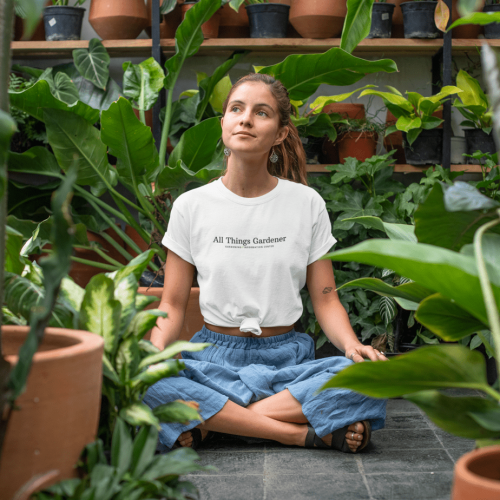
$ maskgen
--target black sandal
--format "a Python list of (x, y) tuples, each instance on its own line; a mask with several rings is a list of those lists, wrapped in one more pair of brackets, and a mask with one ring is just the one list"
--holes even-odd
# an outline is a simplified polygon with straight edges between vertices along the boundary
[[(209, 432), (203, 440), (202, 437), (201, 430), (196, 427), (190, 430), (193, 440), (191, 447), (194, 450), (198, 449), (202, 443), (206, 443), (214, 437), (215, 433), (211, 431), (207, 431)], [(177, 440), (173, 449), (181, 448), (182, 447)]]
[(371, 439), (371, 425), (369, 421), (364, 420), (360, 422), (364, 425), (363, 439), (356, 451), (352, 451), (347, 442), (346, 437), (346, 432), (352, 432), (348, 430), (348, 426), (335, 430), (332, 434), (332, 441), (331, 446), (328, 446), (322, 439), (317, 436), (313, 427), (307, 424), (308, 432), (306, 436), (305, 445), (306, 448), (313, 448), (332, 449), (344, 452), (345, 453), (357, 453), (367, 446)]

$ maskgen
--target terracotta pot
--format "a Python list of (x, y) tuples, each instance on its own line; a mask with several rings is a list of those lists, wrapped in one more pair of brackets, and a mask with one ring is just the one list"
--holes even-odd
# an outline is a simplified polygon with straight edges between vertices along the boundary
[[(130, 225), (125, 225), (125, 232), (127, 236), (128, 236), (138, 245), (142, 252), (148, 250), (149, 246), (139, 235), (137, 231)], [(138, 255), (126, 242), (125, 244), (125, 248), (134, 258)]]
[(399, 4), (409, 0), (387, 0), (387, 2), (395, 5), (395, 7), (392, 19), (392, 38), (404, 38), (403, 18), (403, 14)]
[[(214, 38), (218, 38), (220, 17), (220, 8), (210, 19), (201, 26), (202, 31), (205, 39)], [(181, 6), (182, 12), (182, 19), (184, 19), (186, 12), (196, 4), (194, 2), (189, 4), (184, 4)]]
[[(199, 302), (200, 289), (192, 286), (186, 309), (184, 321), (180, 336), (178, 340), (183, 340), (188, 341), (204, 326), (204, 319), (201, 313)], [(155, 288), (139, 287), (138, 292), (139, 294), (156, 297), (158, 300), (147, 307), (147, 309), (154, 309), (158, 307), (160, 302), (161, 296), (163, 292), (163, 288)], [(150, 332), (148, 332), (144, 338), (148, 340), (150, 339)]]
[(307, 38), (323, 39), (328, 38), (337, 37), (341, 35), (344, 22), (347, 12), (347, 5), (345, 1), (338, 0), (294, 0), (291, 6), (289, 20), (292, 25), (302, 37)]
[[(40, 348), (34, 357), (25, 392), (15, 402), (20, 409), (12, 412), (5, 439), (0, 466), (0, 489), (3, 499), (8, 500), (32, 477), (55, 469), (60, 472), (49, 483), (77, 476), (75, 466), (84, 447), (95, 439), (98, 426), (101, 395), (103, 341), (101, 337), (84, 331), (55, 328), (47, 328)], [(29, 327), (2, 326), (2, 345), (8, 362), (12, 365), (17, 362), (17, 354), (29, 331)]]
[(89, 15), (89, 22), (100, 37), (104, 40), (134, 39), (149, 25), (149, 17), (144, 0), (92, 0)]
[(456, 462), (454, 470), (454, 478), (451, 496), (451, 500), (498, 500), (500, 497), (500, 446), (490, 446), (468, 452), (464, 455)]
[[(469, 24), (469, 25), (458, 26), (452, 30), (452, 34), (453, 38), (468, 39), (476, 39), (483, 31), (482, 26), (478, 25)], [(451, 14), (453, 22), (461, 17), (458, 12), (457, 7), (457, 0), (452, 0), (452, 10)], [(477, 7), (477, 11), (481, 12), (485, 4), (484, 0), (479, 0), (479, 3), (475, 6)]]
[[(149, 110), (145, 112), (146, 125), (152, 129), (152, 109)], [(140, 115), (139, 110), (138, 110), (134, 108), (133, 111), (136, 116), (140, 121)]]
[[(178, 27), (182, 20), (182, 15), (180, 5), (176, 5), (173, 11), (163, 16), (163, 20), (160, 24), (160, 38), (163, 39), (171, 38), (175, 38), (175, 33)], [(151, 18), (152, 0), (147, 0), (148, 26), (144, 29), (151, 39), (152, 34), (151, 29)], [(160, 0), (160, 6), (163, 2), (163, 0)]]
[(322, 112), (328, 114), (337, 113), (343, 117), (341, 118), (359, 119), (365, 118), (365, 111), (364, 104), (342, 103), (333, 103), (324, 107)]
[(219, 38), (249, 38), (250, 35), (249, 30), (249, 22), (247, 12), (243, 4), (240, 8), (237, 13), (227, 4), (222, 7), (220, 17)]
[(349, 157), (354, 157), (360, 161), (364, 161), (372, 156), (376, 154), (377, 137), (375, 133), (359, 132), (349, 132), (341, 135), (337, 140), (338, 144), (339, 157), (340, 163), (345, 163), (345, 159)]

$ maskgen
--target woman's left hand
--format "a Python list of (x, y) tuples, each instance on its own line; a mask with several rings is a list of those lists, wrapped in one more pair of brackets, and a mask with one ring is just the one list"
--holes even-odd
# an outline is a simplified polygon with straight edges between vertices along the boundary
[(388, 360), (383, 353), (376, 349), (371, 346), (360, 344), (355, 347), (346, 350), (345, 356), (355, 362), (362, 362), (366, 359), (369, 359), (373, 361), (386, 361)]

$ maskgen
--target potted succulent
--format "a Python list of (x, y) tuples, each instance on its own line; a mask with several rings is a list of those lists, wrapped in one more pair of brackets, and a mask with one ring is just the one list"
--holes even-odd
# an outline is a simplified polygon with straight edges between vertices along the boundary
[[(484, 34), (485, 38), (490, 39), (496, 39), (500, 38), (500, 22), (495, 22), (490, 24), (486, 24), (484, 27)], [(496, 13), (500, 12), (500, 0), (487, 0), (487, 2), (483, 9), (483, 12), (488, 13), (492, 12)]]
[(53, 5), (45, 7), (43, 14), (46, 41), (80, 40), (82, 24), (85, 9), (79, 6), (84, 4), (86, 0), (75, 0), (74, 5), (70, 6), (68, 0), (52, 0)]
[(392, 34), (392, 19), (395, 7), (395, 4), (386, 2), (388, 0), (378, 0), (373, 3), (372, 12), (372, 18), (370, 32), (367, 38), (390, 38)]
[(403, 13), (404, 33), (404, 38), (413, 38), (434, 39), (442, 36), (441, 32), (436, 25), (435, 18), (435, 12), (438, 5), (438, 1), (416, 0), (400, 3), (401, 9)]
[(431, 163), (441, 163), (442, 157), (442, 129), (437, 128), (444, 120), (432, 115), (439, 109), (446, 98), (453, 94), (463, 92), (460, 88), (452, 86), (444, 86), (438, 94), (426, 98), (417, 92), (407, 92), (408, 98), (404, 97), (396, 88), (388, 87), (391, 92), (385, 92), (369, 89), (363, 91), (360, 95), (377, 95), (381, 97), (388, 109), (397, 119), (396, 124), (389, 127), (386, 131), (386, 136), (399, 130), (403, 132), (405, 154), (407, 162), (414, 165), (423, 165)]
[(346, 2), (342, 2), (327, 0), (317, 0), (313, 2), (309, 0), (294, 0), (290, 10), (290, 23), (302, 37), (320, 39), (336, 37), (341, 35), (347, 12), (347, 6)]
[[(488, 97), (482, 90), (477, 80), (469, 75), (464, 70), (460, 70), (457, 76), (456, 83), (458, 88), (462, 90), (457, 99), (453, 102), (453, 106), (464, 116), (465, 120), (461, 122), (461, 126), (471, 127), (464, 130), (467, 148), (467, 154), (471, 155), (477, 151), (484, 153), (495, 153), (496, 151), (494, 140), (492, 134), (492, 114)], [(467, 162), (478, 164), (479, 160), (469, 157)]]

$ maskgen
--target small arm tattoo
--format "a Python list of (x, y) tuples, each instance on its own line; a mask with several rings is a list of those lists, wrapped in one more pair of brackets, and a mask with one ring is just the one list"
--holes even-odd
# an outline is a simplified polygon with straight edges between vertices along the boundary
[(331, 287), (325, 287), (322, 293), (325, 294), (329, 293), (334, 289)]

